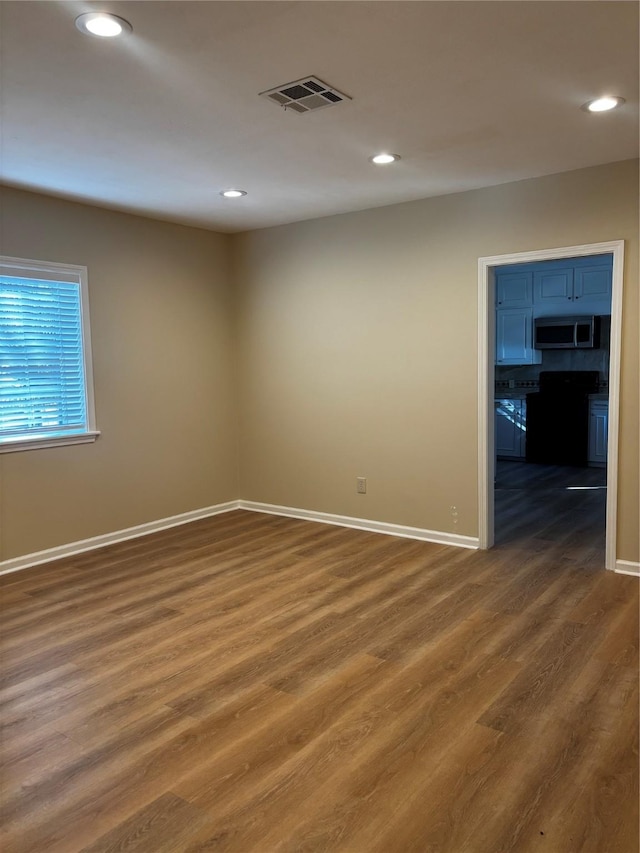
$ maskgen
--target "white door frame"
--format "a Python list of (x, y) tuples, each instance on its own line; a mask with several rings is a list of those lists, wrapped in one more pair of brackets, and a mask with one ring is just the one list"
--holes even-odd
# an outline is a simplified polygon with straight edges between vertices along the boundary
[(494, 487), (495, 465), (494, 433), (495, 331), (495, 284), (494, 269), (499, 266), (583, 256), (606, 254), (613, 254), (609, 391), (605, 567), (610, 570), (616, 570), (619, 408), (624, 240), (484, 257), (478, 260), (479, 309), (478, 360), (478, 453), (479, 547), (486, 550), (494, 544)]

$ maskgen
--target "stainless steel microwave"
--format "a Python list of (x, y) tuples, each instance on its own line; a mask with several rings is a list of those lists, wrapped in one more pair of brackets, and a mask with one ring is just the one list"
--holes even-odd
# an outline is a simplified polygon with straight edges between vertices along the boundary
[(540, 317), (534, 319), (534, 348), (539, 350), (544, 349), (562, 349), (599, 348), (599, 316), (585, 316)]

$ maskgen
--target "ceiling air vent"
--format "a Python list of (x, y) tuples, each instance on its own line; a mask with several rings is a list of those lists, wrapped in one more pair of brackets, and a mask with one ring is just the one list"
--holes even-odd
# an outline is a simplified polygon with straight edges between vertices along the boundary
[(335, 105), (343, 101), (350, 101), (349, 97), (315, 77), (307, 77), (274, 88), (260, 93), (260, 96), (272, 101), (286, 110), (290, 109), (295, 112), (304, 113)]

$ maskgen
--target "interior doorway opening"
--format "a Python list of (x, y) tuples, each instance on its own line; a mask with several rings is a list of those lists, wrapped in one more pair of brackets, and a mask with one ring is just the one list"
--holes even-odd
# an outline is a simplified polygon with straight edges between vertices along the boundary
[[(539, 545), (548, 539), (579, 545), (583, 554), (591, 553), (609, 569), (615, 569), (616, 543), (617, 454), (623, 241), (479, 258), (479, 547), (488, 548), (494, 544)], [(559, 330), (552, 325), (560, 316), (584, 320), (594, 308), (596, 340), (589, 339), (587, 328)], [(607, 305), (593, 300), (597, 279), (609, 267), (610, 296)], [(544, 347), (550, 336), (552, 345)]]

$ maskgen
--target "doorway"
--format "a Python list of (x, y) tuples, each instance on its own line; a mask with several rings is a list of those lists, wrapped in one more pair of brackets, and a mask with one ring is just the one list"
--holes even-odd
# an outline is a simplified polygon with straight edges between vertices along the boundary
[[(611, 326), (610, 330), (608, 384), (608, 436), (604, 452), (607, 476), (605, 539), (605, 568), (614, 570), (616, 560), (616, 533), (620, 348), (624, 242), (619, 240), (610, 242), (480, 258), (479, 263), (479, 468), (478, 472), (479, 494), (479, 539), (481, 548), (491, 548), (495, 540), (495, 501), (494, 484), (496, 473), (503, 474), (496, 465), (495, 427), (496, 341), (496, 280), (507, 267), (544, 261), (558, 261), (608, 255), (612, 257)], [(588, 474), (584, 482), (573, 484), (586, 490), (602, 485), (602, 473)], [(547, 478), (547, 485), (553, 472), (541, 470), (542, 482)], [(529, 470), (530, 477), (534, 472)]]

